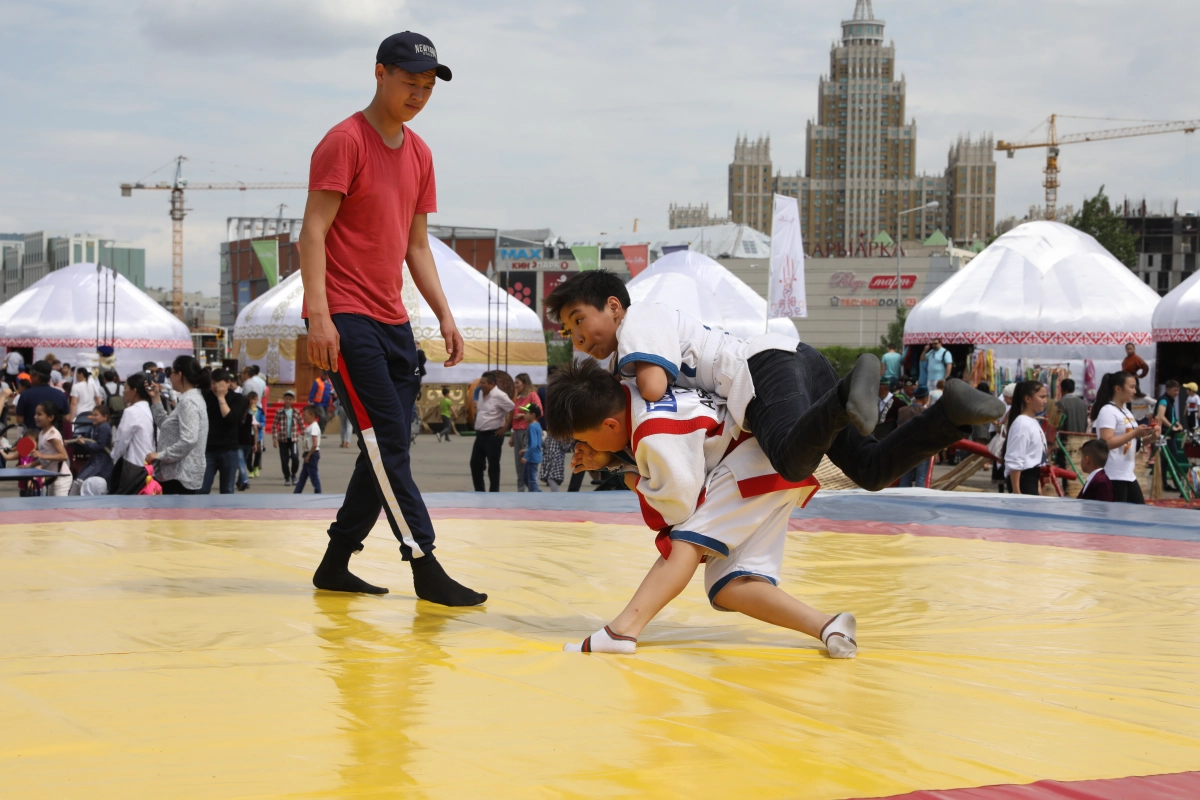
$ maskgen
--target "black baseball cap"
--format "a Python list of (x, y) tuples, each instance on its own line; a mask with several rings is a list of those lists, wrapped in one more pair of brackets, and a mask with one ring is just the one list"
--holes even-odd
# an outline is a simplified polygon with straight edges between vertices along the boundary
[(39, 375), (44, 380), (49, 380), (52, 372), (52, 365), (47, 360), (39, 360), (31, 364), (30, 371)]
[(376, 62), (387, 66), (396, 66), (410, 73), (421, 73), (434, 69), (438, 78), (448, 82), (453, 78), (450, 68), (438, 62), (436, 50), (428, 38), (420, 34), (408, 31), (390, 35), (378, 48)]

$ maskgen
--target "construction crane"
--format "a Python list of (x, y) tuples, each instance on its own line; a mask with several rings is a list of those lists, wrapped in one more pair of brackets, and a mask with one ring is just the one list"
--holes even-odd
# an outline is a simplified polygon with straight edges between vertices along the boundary
[[(1061, 115), (1051, 114), (1047, 120), (1047, 133), (1045, 141), (1031, 142), (1009, 142), (999, 139), (994, 147), (998, 151), (1006, 151), (1009, 158), (1013, 158), (1016, 150), (1039, 147), (1047, 148), (1044, 185), (1045, 191), (1045, 220), (1055, 220), (1058, 183), (1058, 158), (1060, 145), (1179, 132), (1192, 133), (1200, 126), (1200, 120), (1172, 121), (1163, 121), (1141, 126), (1118, 128), (1087, 133), (1068, 134), (1059, 138), (1055, 121)], [(1084, 117), (1074, 117), (1081, 119), (1095, 119)]]
[(175, 173), (173, 182), (159, 182), (153, 185), (147, 185), (142, 182), (120, 184), (121, 197), (131, 197), (133, 190), (167, 190), (171, 192), (170, 215), (172, 222), (172, 313), (183, 321), (183, 220), (187, 210), (184, 205), (184, 190), (278, 190), (307, 189), (307, 183), (267, 182), (263, 183), (228, 182), (214, 183), (190, 183), (182, 177), (182, 163), (188, 159), (180, 154), (175, 160)]

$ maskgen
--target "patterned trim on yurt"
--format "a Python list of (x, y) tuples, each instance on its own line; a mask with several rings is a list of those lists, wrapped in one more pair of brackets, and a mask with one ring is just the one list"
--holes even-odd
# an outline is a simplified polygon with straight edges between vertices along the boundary
[[(95, 347), (97, 343), (95, 337), (77, 338), (0, 337), (0, 345), (11, 348), (88, 347)], [(165, 349), (180, 348), (189, 350), (193, 349), (195, 343), (190, 339), (171, 340), (167, 339), (117, 339), (109, 343), (116, 348), (149, 349)]]
[(1200, 328), (1158, 328), (1153, 330), (1153, 341), (1166, 343), (1179, 342), (1200, 342)]
[(945, 344), (1005, 345), (1122, 345), (1130, 342), (1140, 345), (1154, 344), (1155, 338), (1148, 332), (1090, 332), (1068, 331), (999, 331), (995, 332), (930, 332), (906, 333), (903, 340), (904, 345), (926, 344), (936, 338)]

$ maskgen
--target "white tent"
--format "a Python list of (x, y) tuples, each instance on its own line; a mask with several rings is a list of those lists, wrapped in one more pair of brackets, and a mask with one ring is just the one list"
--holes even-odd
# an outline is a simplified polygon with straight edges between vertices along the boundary
[(1153, 315), (1152, 324), (1154, 341), (1161, 343), (1200, 343), (1200, 273), (1196, 273), (1162, 298)]
[(303, 308), (303, 284), (298, 270), (248, 304), (239, 312), (234, 329), (235, 353), (240, 366), (257, 365), (269, 382), (295, 383), (295, 347), (296, 337), (307, 332), (301, 315)]
[[(694, 251), (677, 251), (659, 259), (626, 285), (633, 302), (658, 302), (685, 313), (712, 327), (719, 327), (738, 337), (747, 338), (767, 332), (766, 324), (767, 302), (731, 272), (711, 258)], [(788, 319), (772, 319), (769, 331), (799, 339), (795, 325)]]
[[(444, 368), (445, 348), (437, 318), (417, 289), (405, 265), (402, 297), (417, 341), (428, 355), (426, 382), (469, 383), (489, 367), (506, 369), (513, 375), (526, 371), (534, 383), (546, 382), (546, 349), (542, 324), (535, 311), (504, 292), (434, 236), (428, 236), (443, 289), (465, 344), (465, 359), (452, 368)], [(295, 380), (294, 337), (305, 331), (301, 315), (304, 293), (298, 272), (250, 303), (239, 315), (234, 332), (240, 365), (257, 362), (273, 381), (290, 382)]]
[[(124, 277), (107, 268), (88, 263), (79, 263), (54, 271), (0, 306), (0, 345), (11, 349), (32, 348), (35, 361), (51, 354), (74, 366), (96, 366), (100, 361), (97, 351), (98, 326), (102, 345), (111, 337), (115, 352), (113, 365), (122, 377), (139, 370), (146, 361), (170, 362), (179, 355), (191, 355), (194, 351), (190, 332), (184, 324)], [(102, 276), (115, 301), (108, 313), (109, 331), (105, 332), (104, 313), (98, 306), (98, 290), (103, 293)]]
[(946, 344), (970, 344), (993, 351), (997, 365), (1019, 373), (1030, 367), (1066, 366), (1079, 384), (1086, 380), (1087, 362), (1092, 362), (1096, 383), (1104, 373), (1119, 370), (1126, 342), (1134, 342), (1150, 365), (1153, 384), (1154, 351), (1150, 321), (1160, 297), (1089, 235), (1058, 222), (1036, 221), (1020, 225), (1000, 237), (963, 268), (921, 301), (907, 316), (904, 344), (921, 345), (936, 337)]

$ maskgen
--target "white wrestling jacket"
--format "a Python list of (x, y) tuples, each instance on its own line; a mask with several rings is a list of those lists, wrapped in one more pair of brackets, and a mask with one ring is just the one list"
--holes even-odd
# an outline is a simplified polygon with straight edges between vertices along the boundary
[[(703, 391), (674, 386), (659, 402), (648, 402), (641, 397), (633, 379), (622, 383), (628, 396), (626, 423), (630, 432), (632, 453), (639, 475), (636, 490), (644, 520), (650, 528), (662, 532), (689, 519), (706, 498), (708, 479), (720, 465), (726, 468), (735, 476), (741, 497), (746, 498), (799, 487), (807, 489), (798, 505), (803, 507), (820, 486), (813, 476), (800, 483), (789, 482), (776, 472), (752, 435), (735, 425), (723, 399)], [(737, 502), (738, 498), (721, 498), (715, 502)]]
[(634, 377), (635, 362), (653, 363), (665, 369), (671, 383), (682, 387), (701, 390), (727, 399), (727, 408), (735, 424), (744, 429), (746, 409), (755, 394), (748, 363), (751, 357), (767, 350), (797, 351), (798, 341), (779, 334), (764, 334), (745, 340), (718, 328), (711, 328), (690, 316), (658, 303), (631, 303), (617, 331), (617, 370), (621, 378)]

